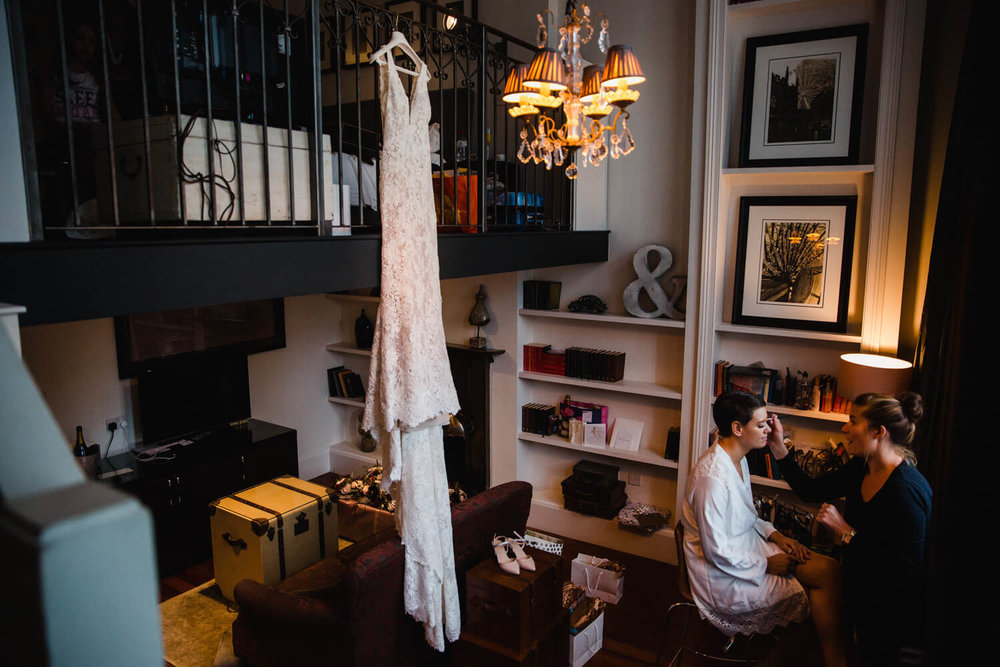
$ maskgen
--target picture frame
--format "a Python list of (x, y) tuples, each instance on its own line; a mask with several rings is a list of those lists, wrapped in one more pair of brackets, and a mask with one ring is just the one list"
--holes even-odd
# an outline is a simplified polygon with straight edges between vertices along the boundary
[(853, 164), (858, 163), (868, 28), (868, 23), (748, 38), (746, 48), (739, 167), (798, 166)]
[(320, 37), (320, 65), (321, 73), (324, 74), (332, 72), (334, 68), (332, 35), (327, 25), (321, 21), (319, 29)]
[(846, 331), (857, 205), (857, 196), (740, 197), (733, 297), (732, 322), (736, 324), (842, 333)]

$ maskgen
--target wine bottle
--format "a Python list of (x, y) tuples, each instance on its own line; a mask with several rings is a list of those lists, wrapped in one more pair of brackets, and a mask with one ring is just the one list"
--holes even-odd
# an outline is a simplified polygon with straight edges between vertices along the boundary
[(88, 453), (88, 448), (83, 435), (82, 426), (76, 426), (76, 441), (73, 450), (73, 454), (78, 457), (85, 457)]

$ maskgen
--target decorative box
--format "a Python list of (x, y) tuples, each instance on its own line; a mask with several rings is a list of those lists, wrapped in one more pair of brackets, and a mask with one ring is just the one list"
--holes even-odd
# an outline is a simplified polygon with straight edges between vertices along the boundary
[(562, 611), (562, 557), (525, 546), (525, 552), (533, 557), (536, 567), (534, 572), (523, 570), (516, 576), (501, 571), (494, 555), (466, 572), (466, 620), (462, 632), (485, 641), (502, 645), (519, 654), (527, 650), (554, 617)]
[(338, 551), (338, 514), (334, 509), (336, 502), (332, 489), (286, 475), (219, 499), (209, 504), (214, 574), (223, 596), (232, 601), (234, 584), (245, 578), (272, 585)]

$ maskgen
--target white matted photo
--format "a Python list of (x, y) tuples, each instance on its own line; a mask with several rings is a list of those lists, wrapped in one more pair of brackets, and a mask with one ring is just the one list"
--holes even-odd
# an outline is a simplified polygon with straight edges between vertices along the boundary
[(858, 159), (865, 57), (868, 25), (860, 24), (834, 28), (751, 38), (747, 40), (741, 139), (739, 167), (838, 164), (856, 163)]
[(732, 323), (739, 324), (845, 333), (851, 271), (857, 198), (853, 196), (824, 196), (820, 197), (741, 197), (734, 281)]

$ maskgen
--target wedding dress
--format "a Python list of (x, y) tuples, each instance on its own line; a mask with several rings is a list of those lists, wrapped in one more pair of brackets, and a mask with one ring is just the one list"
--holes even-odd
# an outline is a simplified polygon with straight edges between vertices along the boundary
[(442, 319), (435, 213), (429, 155), (428, 126), (430, 115), (427, 66), (418, 60), (418, 73), (413, 82), (412, 97), (408, 97), (389, 54), (378, 61), (383, 133), (380, 186), (382, 235), (381, 301), (375, 329), (363, 425), (379, 441), (388, 460), (382, 481), (396, 501), (396, 525), (405, 548), (404, 601), (406, 612), (424, 624), (426, 641), (434, 648), (443, 652), (446, 640), (456, 641), (460, 632), (460, 614), (454, 562), (450, 507), (441, 425), (460, 409), (449, 366)]

